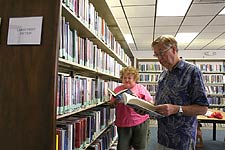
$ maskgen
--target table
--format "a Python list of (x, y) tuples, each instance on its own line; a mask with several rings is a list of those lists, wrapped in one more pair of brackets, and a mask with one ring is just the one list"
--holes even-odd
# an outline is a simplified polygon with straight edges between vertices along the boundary
[(197, 118), (199, 122), (200, 120), (200, 123), (212, 123), (213, 125), (213, 140), (216, 140), (216, 124), (219, 123), (225, 123), (225, 112), (220, 111), (218, 110), (208, 109), (208, 111), (210, 111), (214, 112), (214, 111), (222, 113), (223, 117), (222, 119), (213, 118), (209, 118), (206, 116), (202, 115), (198, 115)]

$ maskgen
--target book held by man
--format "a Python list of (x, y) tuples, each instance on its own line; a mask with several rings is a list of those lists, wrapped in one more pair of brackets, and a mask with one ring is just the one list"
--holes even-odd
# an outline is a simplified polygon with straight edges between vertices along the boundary
[(117, 93), (116, 93), (110, 89), (108, 87), (108, 90), (113, 97), (120, 101), (124, 99), (123, 98), (122, 94), (124, 93), (133, 94), (133, 92), (129, 89), (125, 89)]
[(134, 108), (140, 109), (150, 115), (151, 117), (160, 118), (164, 117), (164, 115), (162, 115), (157, 112), (156, 113), (156, 109), (155, 105), (149, 102), (139, 98), (130, 94), (124, 92), (122, 95), (123, 95), (123, 101), (125, 105), (128, 105)]

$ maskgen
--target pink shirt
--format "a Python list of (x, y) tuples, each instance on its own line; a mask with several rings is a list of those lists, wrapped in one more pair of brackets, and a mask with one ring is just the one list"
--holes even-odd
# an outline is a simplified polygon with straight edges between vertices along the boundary
[[(134, 109), (121, 103), (118, 103), (116, 107), (116, 117), (115, 124), (119, 127), (129, 127), (138, 125), (142, 123), (148, 119), (149, 117), (149, 115), (148, 114), (144, 115), (141, 115), (135, 112)], [(140, 98), (150, 102), (153, 102), (153, 98), (144, 86), (140, 84), (136, 84), (131, 90), (134, 94)], [(116, 93), (120, 91), (125, 89), (123, 85), (119, 85), (121, 86), (116, 87), (114, 91)], [(112, 98), (111, 100), (112, 102), (115, 101), (115, 98)]]

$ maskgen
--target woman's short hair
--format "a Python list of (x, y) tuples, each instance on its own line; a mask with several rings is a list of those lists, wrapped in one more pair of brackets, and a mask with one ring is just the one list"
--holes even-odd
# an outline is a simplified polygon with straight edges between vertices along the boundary
[(134, 75), (135, 82), (136, 81), (138, 81), (139, 77), (139, 73), (137, 69), (132, 66), (128, 66), (123, 68), (120, 70), (120, 79), (122, 80), (124, 75), (130, 74)]

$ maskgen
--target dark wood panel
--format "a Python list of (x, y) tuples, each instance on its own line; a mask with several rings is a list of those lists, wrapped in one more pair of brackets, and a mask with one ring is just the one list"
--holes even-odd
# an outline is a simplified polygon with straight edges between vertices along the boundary
[[(0, 125), (0, 129), (1, 149), (14, 150), (51, 150), (55, 149), (55, 108), (57, 64), (58, 46), (57, 47), (58, 39), (58, 21), (60, 13), (60, 1), (51, 0), (47, 1), (43, 0), (35, 0), (31, 1), (27, 0), (22, 0), (18, 1), (12, 0), (0, 0), (0, 17), (2, 17), (0, 43), (0, 75), (1, 79), (0, 84), (0, 114), (1, 118)], [(8, 22), (10, 17), (33, 17), (35, 16), (43, 16), (43, 20), (41, 45), (19, 45), (11, 46), (7, 45)]]

